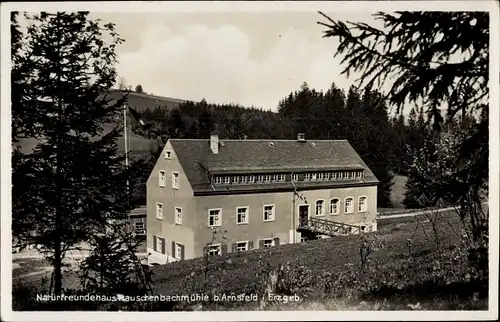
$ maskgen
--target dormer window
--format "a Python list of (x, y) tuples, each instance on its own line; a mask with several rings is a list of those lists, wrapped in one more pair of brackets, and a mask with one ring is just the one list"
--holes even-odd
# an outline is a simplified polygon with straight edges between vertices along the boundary
[(172, 151), (168, 150), (166, 150), (165, 153), (165, 159), (171, 159), (172, 157)]

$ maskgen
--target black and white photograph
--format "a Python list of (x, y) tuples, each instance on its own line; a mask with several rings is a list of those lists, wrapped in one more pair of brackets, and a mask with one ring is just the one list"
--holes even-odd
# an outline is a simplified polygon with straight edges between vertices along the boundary
[(499, 114), (499, 5), (494, 1), (177, 1), (117, 2), (5, 2), (1, 4), (1, 220), (1, 316), (5, 321), (95, 321), (170, 320), (174, 321), (357, 320), (498, 320)]

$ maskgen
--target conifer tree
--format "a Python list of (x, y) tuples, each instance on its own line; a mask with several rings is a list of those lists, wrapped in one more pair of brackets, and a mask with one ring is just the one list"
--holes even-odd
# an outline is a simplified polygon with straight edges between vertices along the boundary
[(27, 23), (27, 31), (21, 35), (17, 33), (14, 20), (13, 29), (14, 43), (22, 46), (13, 45), (12, 91), (12, 106), (14, 139), (25, 136), (39, 140), (37, 145), (29, 152), (24, 154), (17, 152), (13, 158), (13, 214), (13, 235), (26, 245), (36, 243), (54, 266), (54, 292), (59, 295), (62, 290), (62, 261), (67, 251), (90, 239), (99, 231), (103, 231), (111, 219), (122, 220), (129, 206), (125, 182), (129, 177), (123, 166), (123, 156), (117, 156), (116, 138), (121, 134), (119, 127), (110, 127), (120, 117), (123, 104), (121, 100), (112, 105), (112, 100), (103, 95), (116, 83), (115, 65), (116, 61), (115, 47), (123, 41), (116, 32), (112, 23), (106, 24), (88, 19), (88, 12), (63, 13), (42, 13), (23, 16)]
[[(446, 106), (449, 120), (458, 114), (464, 116), (481, 115), (479, 121), (460, 138), (460, 142), (456, 146), (460, 151), (453, 162), (447, 163), (454, 168), (449, 170), (459, 179), (452, 185), (446, 184), (447, 188), (452, 188), (456, 197), (455, 201), (467, 210), (460, 213), (463, 221), (474, 221), (480, 214), (483, 199), (482, 195), (488, 184), (488, 167), (489, 53), (489, 12), (396, 12), (394, 13), (377, 13), (374, 17), (383, 23), (383, 28), (376, 28), (365, 23), (346, 23), (334, 20), (320, 12), (325, 20), (317, 23), (325, 27), (324, 36), (334, 38), (339, 41), (336, 56), (342, 56), (343, 74), (348, 75), (354, 72), (360, 73), (359, 82), (361, 86), (382, 88), (386, 84), (390, 86), (387, 94), (390, 103), (396, 106), (399, 113), (407, 103), (423, 106), (435, 132), (439, 135), (444, 119), (439, 108)], [(482, 240), (481, 233), (488, 235), (484, 225), (475, 232), (475, 239)]]

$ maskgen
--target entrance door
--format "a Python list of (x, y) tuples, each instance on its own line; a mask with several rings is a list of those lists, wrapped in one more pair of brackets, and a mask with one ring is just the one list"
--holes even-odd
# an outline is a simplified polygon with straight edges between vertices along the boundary
[(299, 226), (306, 226), (308, 225), (309, 213), (309, 206), (307, 205), (300, 205), (299, 208)]

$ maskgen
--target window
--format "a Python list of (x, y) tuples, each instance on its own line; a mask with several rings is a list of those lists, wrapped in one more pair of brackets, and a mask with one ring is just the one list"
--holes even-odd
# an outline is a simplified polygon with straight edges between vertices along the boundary
[(285, 174), (280, 174), (278, 178), (278, 181), (282, 182), (285, 181)]
[(246, 175), (242, 176), (241, 177), (241, 183), (247, 183), (248, 181), (248, 176), (244, 176)]
[(339, 214), (339, 201), (341, 201), (337, 198), (335, 198), (330, 200), (330, 214)]
[(311, 174), (309, 173), (305, 173), (304, 180), (311, 180)]
[(274, 219), (274, 205), (266, 205), (262, 208), (264, 208), (263, 213), (264, 211), (264, 221), (273, 221)]
[(331, 179), (333, 180), (337, 179), (338, 175), (336, 172), (332, 172), (334, 173), (331, 173)]
[(208, 246), (208, 254), (212, 256), (217, 255), (221, 255), (221, 245), (219, 244), (217, 245), (212, 245)]
[(175, 224), (182, 225), (182, 208), (180, 207), (175, 207)]
[(239, 183), (239, 176), (232, 176), (232, 183), (234, 184), (237, 183), (235, 184)]
[(343, 172), (339, 172), (338, 174), (338, 178), (340, 179), (344, 179), (343, 178), (344, 173)]
[(230, 178), (231, 177), (227, 176), (222, 177), (225, 179), (223, 179), (225, 184), (229, 184), (230, 182)]
[(317, 176), (318, 180), (324, 180), (324, 174), (322, 173), (318, 173)]
[(356, 173), (354, 172), (350, 172), (350, 178), (354, 178), (356, 175)]
[(172, 152), (170, 150), (166, 150), (165, 153), (165, 159), (171, 159), (172, 155)]
[(208, 223), (210, 227), (219, 226), (221, 226), (221, 209), (210, 209), (209, 212), (209, 216)]
[(330, 180), (330, 173), (324, 173), (324, 180)]
[(250, 175), (248, 178), (249, 183), (254, 183), (255, 181), (255, 176), (254, 175)]
[(237, 224), (248, 224), (248, 207), (237, 207)]
[(279, 175), (278, 174), (274, 174), (273, 177), (272, 181), (276, 182), (279, 181)]
[(312, 173), (311, 176), (311, 180), (317, 180), (317, 174), (316, 173)]
[(265, 182), (271, 182), (271, 175), (265, 175), (264, 178)]
[(362, 177), (362, 171), (357, 171), (356, 174), (357, 177), (360, 178)]
[(292, 174), (292, 181), (298, 181), (298, 174), (294, 174), (296, 173)]
[(237, 253), (238, 252), (247, 251), (248, 249), (248, 241), (244, 241), (246, 242), (238, 242), (236, 246)]
[(162, 253), (164, 253), (164, 239), (158, 236), (154, 236), (156, 237), (156, 251)]
[(156, 218), (159, 219), (163, 219), (163, 204), (158, 202), (156, 204)]
[(145, 234), (145, 231), (144, 222), (135, 222), (135, 233), (139, 235), (141, 235)]
[(303, 242), (307, 242), (307, 237), (301, 237), (300, 240), (301, 244)]
[(262, 175), (257, 175), (256, 178), (256, 182), (259, 183), (263, 182), (264, 178), (264, 176)]
[(214, 181), (215, 184), (222, 184), (222, 177), (219, 176), (215, 176), (213, 181)]
[(160, 170), (159, 173), (158, 181), (159, 187), (165, 187), (166, 179), (166, 171), (162, 170)]
[(180, 187), (180, 182), (179, 173), (177, 172), (172, 172), (172, 188), (175, 189), (179, 189)]
[(269, 248), (274, 246), (274, 240), (272, 239), (264, 239), (262, 244), (263, 246), (263, 248)]
[(324, 214), (324, 200), (317, 200), (316, 203), (316, 216), (323, 216)]
[(353, 198), (350, 197), (345, 199), (345, 207), (344, 212), (347, 213), (353, 213)]
[(182, 259), (182, 254), (183, 250), (182, 252), (183, 245), (179, 244), (180, 243), (175, 243), (174, 254), (174, 258), (178, 259)]
[(367, 198), (363, 196), (361, 197), (359, 197), (358, 204), (358, 211), (361, 212), (366, 212), (367, 210)]

